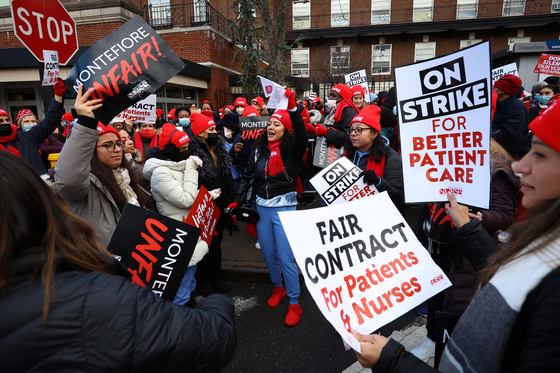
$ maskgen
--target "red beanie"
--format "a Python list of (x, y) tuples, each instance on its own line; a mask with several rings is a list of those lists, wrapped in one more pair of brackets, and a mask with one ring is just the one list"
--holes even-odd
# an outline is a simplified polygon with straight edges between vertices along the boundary
[(236, 107), (239, 106), (246, 107), (247, 105), (246, 99), (241, 97), (238, 97), (235, 101), (234, 105), (232, 106)]
[(227, 105), (223, 108), (226, 109), (224, 108), (229, 108), (232, 113), (234, 111), (234, 107), (231, 105)]
[(321, 99), (322, 98), (318, 97), (314, 99), (313, 98), (312, 104), (315, 104), (316, 102), (320, 102), (322, 103)]
[(178, 148), (187, 143), (191, 141), (187, 133), (177, 129), (176, 127), (169, 123), (165, 123), (162, 127), (161, 134), (159, 140), (159, 149), (163, 150), (164, 146), (168, 144), (171, 137), (171, 143)]
[(290, 133), (292, 129), (292, 124), (289, 113), (287, 110), (276, 110), (275, 113), (270, 116), (270, 118), (275, 118), (279, 120)]
[(169, 119), (177, 119), (176, 114), (175, 116), (176, 109), (174, 108), (172, 109), (168, 112), (167, 117)]
[(206, 115), (193, 112), (190, 117), (192, 131), (194, 136), (196, 136), (203, 132), (208, 128), (215, 125), (215, 122), (211, 119), (206, 116)]
[(20, 119), (24, 117), (25, 116), (34, 116), (33, 112), (29, 109), (23, 109), (19, 111), (16, 118), (16, 123), (19, 127), (20, 125)]
[(522, 85), (522, 82), (520, 78), (512, 74), (506, 74), (494, 83), (494, 87), (495, 87), (501, 90), (505, 93), (509, 95), (514, 95), (518, 92)]
[(107, 133), (112, 133), (116, 134), (120, 142), (121, 141), (122, 141), (119, 133), (114, 127), (110, 126), (106, 126), (99, 122), (97, 128), (97, 129), (99, 132), (98, 136), (99, 135), (100, 136)]
[(252, 99), (252, 103), (254, 100), (258, 104), (261, 109), (263, 105), (263, 98), (261, 97), (256, 97)]
[(551, 104), (549, 104), (548, 108), (530, 123), (529, 128), (533, 133), (533, 134), (539, 138), (545, 143), (558, 152), (560, 152), (560, 126), (557, 119), (560, 118), (560, 100), (556, 100)]
[(161, 118), (162, 114), (163, 114), (163, 110), (161, 109), (156, 109), (156, 112), (157, 118)]
[(249, 107), (246, 107), (242, 115), (242, 117), (259, 116), (260, 116), (259, 111), (258, 113), (257, 109), (252, 106), (247, 106)]
[(333, 91), (337, 93), (344, 99), (351, 99), (352, 97), (352, 93), (351, 88), (344, 84), (337, 84), (331, 88), (331, 91)]
[(363, 123), (377, 131), (379, 134), (381, 131), (380, 119), (380, 115), (381, 109), (376, 105), (370, 105), (365, 108), (356, 116), (352, 119), (351, 124), (356, 123)]
[(0, 116), (6, 116), (10, 119), (8, 120), (11, 120), (10, 116), (4, 109), (0, 109)]
[(365, 92), (362, 86), (361, 85), (357, 85), (353, 87), (352, 86), (351, 92), (352, 90), (352, 97), (356, 96), (357, 95), (362, 95), (365, 99)]
[(68, 112), (64, 114), (61, 119), (64, 120), (69, 121), (73, 121), (74, 119), (71, 113), (69, 112)]

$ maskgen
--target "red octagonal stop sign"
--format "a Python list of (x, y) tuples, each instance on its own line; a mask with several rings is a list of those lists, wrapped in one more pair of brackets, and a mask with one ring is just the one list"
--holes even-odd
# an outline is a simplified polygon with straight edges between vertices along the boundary
[(54, 50), (58, 52), (59, 63), (64, 66), (78, 50), (78, 41), (76, 25), (74, 21), (59, 0), (12, 0), (11, 5), (12, 17), (14, 21), (14, 30), (17, 37), (39, 61), (43, 62), (43, 50)]

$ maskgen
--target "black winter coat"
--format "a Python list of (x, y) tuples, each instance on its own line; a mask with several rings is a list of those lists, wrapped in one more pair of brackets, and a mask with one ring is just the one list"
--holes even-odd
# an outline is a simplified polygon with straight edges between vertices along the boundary
[(497, 102), (492, 125), (492, 137), (510, 153), (514, 158), (519, 159), (527, 153), (526, 142), (528, 134), (528, 112), (524, 104), (514, 96), (511, 96), (503, 101)]
[(236, 346), (236, 332), (234, 324), (234, 306), (228, 298), (218, 295), (209, 296), (195, 309), (177, 305), (158, 297), (149, 289), (138, 286), (121, 277), (97, 272), (87, 273), (69, 268), (57, 271), (47, 321), (43, 320), (43, 290), (40, 273), (33, 275), (38, 263), (34, 262), (35, 254), (32, 259), (21, 258), (16, 260), (16, 283), (0, 296), (0, 351), (1, 371), (6, 372), (217, 372), (224, 368), (233, 357)]
[(328, 144), (334, 144), (340, 146), (346, 144), (349, 140), (349, 136), (346, 130), (350, 128), (350, 124), (352, 120), (358, 113), (351, 107), (345, 107), (342, 112), (340, 121), (334, 123), (334, 125), (328, 128), (326, 136), (326, 140)]

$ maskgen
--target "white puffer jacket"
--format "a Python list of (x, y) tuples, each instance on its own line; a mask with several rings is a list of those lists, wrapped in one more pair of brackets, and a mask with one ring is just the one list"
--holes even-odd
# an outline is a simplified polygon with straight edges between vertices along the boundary
[[(143, 177), (150, 181), (151, 187), (151, 192), (156, 203), (159, 213), (180, 221), (187, 217), (198, 193), (198, 174), (197, 167), (200, 160), (197, 156), (192, 156), (186, 160), (175, 162), (153, 158), (148, 159), (145, 164), (143, 170)], [(189, 263), (189, 267), (196, 264), (208, 253), (209, 249), (207, 243), (199, 238), (192, 257)]]

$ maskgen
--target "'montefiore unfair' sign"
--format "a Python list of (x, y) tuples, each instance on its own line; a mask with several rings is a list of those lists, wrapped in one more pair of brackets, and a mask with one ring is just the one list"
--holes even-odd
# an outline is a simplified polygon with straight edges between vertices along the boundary
[(80, 57), (67, 78), (66, 83), (71, 92), (77, 92), (79, 86), (84, 85), (85, 89), (94, 88), (94, 92), (90, 97), (103, 99), (103, 106), (94, 112), (96, 118), (104, 124), (108, 124), (117, 114), (153, 93), (184, 68), (184, 64), (158, 34), (139, 16), (136, 16), (115, 31), (92, 46)]
[(491, 116), (490, 53), (490, 42), (484, 42), (458, 52), (434, 59), (395, 69), (398, 100), (398, 108), (403, 166), (405, 203), (442, 202), (447, 200), (447, 193), (455, 194), (459, 202), (482, 208), (488, 209), (490, 198), (490, 138)]
[(314, 151), (313, 165), (319, 167), (324, 168), (331, 164), (335, 161), (343, 156), (344, 151), (344, 147), (337, 148), (334, 144), (328, 144), (325, 136), (318, 136), (316, 139), (316, 143)]
[(243, 143), (243, 147), (247, 149), (251, 149), (256, 140), (261, 136), (268, 126), (269, 116), (255, 116), (251, 117), (239, 117), (239, 123), (241, 138), (241, 142)]
[(387, 194), (383, 192), (360, 200), (316, 209), (278, 213), (298, 265), (301, 269), (307, 287), (323, 314), (347, 342), (359, 351), (359, 344), (349, 333), (353, 329), (363, 334), (370, 334), (451, 285), (444, 272), (434, 263), (429, 254), (416, 238), (414, 234)]

